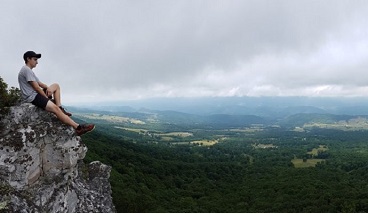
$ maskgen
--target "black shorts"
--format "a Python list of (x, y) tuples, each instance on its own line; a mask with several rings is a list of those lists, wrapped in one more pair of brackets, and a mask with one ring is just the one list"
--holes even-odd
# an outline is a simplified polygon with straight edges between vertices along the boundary
[(31, 103), (34, 105), (39, 107), (45, 109), (47, 104), (49, 100), (49, 99), (42, 95), (38, 94), (37, 94), (35, 98)]

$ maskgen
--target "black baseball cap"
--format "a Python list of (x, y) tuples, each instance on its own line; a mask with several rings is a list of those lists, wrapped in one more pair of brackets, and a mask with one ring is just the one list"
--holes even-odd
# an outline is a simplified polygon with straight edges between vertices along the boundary
[(25, 60), (28, 58), (36, 57), (37, 58), (41, 58), (41, 54), (37, 54), (33, 51), (28, 51), (24, 53), (23, 58)]

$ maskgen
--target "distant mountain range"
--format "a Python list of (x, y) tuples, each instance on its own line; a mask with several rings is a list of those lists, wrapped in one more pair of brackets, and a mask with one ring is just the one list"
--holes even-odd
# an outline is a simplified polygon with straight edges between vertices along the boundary
[(159, 98), (131, 101), (103, 103), (97, 103), (86, 106), (79, 106), (77, 107), (96, 110), (100, 110), (114, 112), (143, 112), (155, 110), (160, 111), (173, 111), (198, 115), (214, 115), (218, 114), (231, 115), (251, 115), (275, 119), (280, 118), (284, 118), (291, 115), (302, 113), (329, 114), (346, 115), (368, 115), (368, 98), (359, 97), (351, 98), (341, 98), (301, 97), (206, 97), (204, 98)]
[[(324, 99), (318, 98), (286, 97), (278, 98), (273, 97), (265, 98), (247, 98), (205, 98), (201, 99), (197, 98), (154, 99), (122, 103), (115, 103), (106, 105), (93, 105), (87, 106), (69, 107), (71, 111), (80, 113), (110, 115), (132, 118), (149, 123), (153, 121), (157, 121), (162, 124), (177, 124), (202, 127), (215, 128), (228, 128), (252, 126), (256, 124), (269, 125), (277, 125), (290, 128), (297, 127), (301, 127), (306, 124), (340, 124), (356, 118), (368, 119), (368, 103), (366, 99), (350, 98), (328, 98)], [(364, 122), (364, 127), (368, 126), (368, 122)]]

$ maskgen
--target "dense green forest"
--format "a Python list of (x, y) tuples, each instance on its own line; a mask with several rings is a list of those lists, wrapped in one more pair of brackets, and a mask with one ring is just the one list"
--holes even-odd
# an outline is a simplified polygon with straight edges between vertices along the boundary
[[(267, 128), (257, 132), (229, 132), (225, 130), (196, 130), (196, 135), (203, 138), (222, 134), (228, 136), (219, 143), (207, 146), (196, 144), (173, 144), (163, 143), (141, 134), (117, 129), (115, 124), (98, 124), (96, 131), (82, 137), (89, 150), (85, 162), (99, 160), (112, 166), (111, 181), (113, 192), (113, 200), (118, 212), (368, 212), (368, 154), (368, 131), (346, 131), (315, 128), (305, 132), (297, 132), (279, 128)], [(322, 160), (313, 167), (295, 167), (291, 161), (296, 158), (300, 158), (305, 162), (314, 158)], [(322, 145), (329, 150), (320, 151), (313, 157), (309, 152)], [(273, 145), (264, 149), (254, 145)]]

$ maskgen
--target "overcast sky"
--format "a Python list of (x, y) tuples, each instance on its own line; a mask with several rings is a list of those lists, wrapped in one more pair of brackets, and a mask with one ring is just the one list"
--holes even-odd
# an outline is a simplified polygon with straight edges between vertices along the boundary
[(17, 76), (20, 69), (24, 64), (22, 57), (25, 51), (32, 50), (43, 55), (34, 71), (46, 85), (57, 81), (61, 86), (64, 103), (90, 102), (163, 97), (220, 96), (368, 96), (368, 1), (347, 0), (343, 1), (301, 0), (240, 0), (205, 0), (128, 0), (34, 0), (30, 1), (12, 0), (2, 0), (0, 8), (0, 76), (11, 86), (18, 87)]

